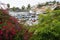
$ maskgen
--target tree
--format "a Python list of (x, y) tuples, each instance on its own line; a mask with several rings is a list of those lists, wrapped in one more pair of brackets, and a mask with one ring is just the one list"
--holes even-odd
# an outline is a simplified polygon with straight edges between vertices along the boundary
[(15, 11), (16, 11), (16, 7), (13, 7), (12, 10)]
[(42, 7), (44, 5), (38, 4), (37, 7), (38, 8)]
[(7, 4), (7, 7), (10, 8), (10, 4)]
[(29, 40), (29, 39), (31, 36), (31, 32), (28, 32), (28, 30), (24, 28), (23, 29), (23, 25), (19, 23), (18, 24), (18, 19), (14, 18), (16, 17), (11, 16), (6, 12), (4, 11), (6, 10), (0, 10), (0, 40)]
[(29, 4), (28, 3), (27, 9), (30, 10), (31, 9), (31, 5)]
[(22, 9), (23, 10), (25, 10), (25, 6), (23, 4)]
[(53, 2), (55, 5), (56, 1), (56, 0), (54, 0)]
[(48, 5), (49, 3), (47, 1), (45, 5)]
[(53, 10), (60, 10), (60, 7), (58, 6)]
[(60, 4), (59, 0), (58, 2), (57, 0), (57, 4)]
[(60, 10), (55, 10), (52, 12), (48, 13), (44, 15), (45, 14), (40, 14), (39, 17), (39, 21), (37, 29), (35, 26), (34, 29), (31, 30), (35, 30), (33, 35), (30, 40), (60, 40), (60, 18), (59, 20), (60, 16)]

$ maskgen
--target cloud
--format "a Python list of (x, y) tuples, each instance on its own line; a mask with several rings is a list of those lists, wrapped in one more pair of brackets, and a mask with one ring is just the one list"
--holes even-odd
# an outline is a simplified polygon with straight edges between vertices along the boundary
[[(23, 5), (28, 6), (26, 5), (31, 4), (31, 6), (35, 5), (36, 4), (48, 1), (54, 1), (52, 0), (0, 0), (0, 1), (4, 3), (8, 3), (12, 6), (10, 7), (16, 6), (17, 7), (21, 7)], [(60, 0), (58, 0), (58, 1), (59, 1)]]

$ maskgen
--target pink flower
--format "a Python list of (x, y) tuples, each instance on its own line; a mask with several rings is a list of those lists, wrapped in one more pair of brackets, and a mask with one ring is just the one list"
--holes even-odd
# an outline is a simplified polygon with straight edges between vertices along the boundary
[(10, 29), (11, 32), (14, 36), (16, 33), (16, 31), (14, 27), (13, 27), (11, 28)]
[(2, 40), (2, 37), (0, 35), (0, 40)]
[(1, 11), (5, 14), (8, 14), (9, 13), (8, 10), (3, 10)]
[(11, 27), (12, 25), (12, 23), (11, 22), (7, 22), (7, 25)]
[(1, 25), (3, 23), (1, 22), (0, 22)]
[(6, 32), (5, 36), (7, 40), (8, 38), (8, 34)]
[(4, 33), (2, 32), (4, 31), (0, 30), (0, 35)]
[(16, 23), (18, 23), (18, 19), (16, 19), (16, 18), (11, 16), (9, 19)]
[(7, 29), (7, 26), (4, 26), (1, 28), (6, 29)]
[(13, 35), (10, 35), (10, 40), (14, 39), (13, 38)]

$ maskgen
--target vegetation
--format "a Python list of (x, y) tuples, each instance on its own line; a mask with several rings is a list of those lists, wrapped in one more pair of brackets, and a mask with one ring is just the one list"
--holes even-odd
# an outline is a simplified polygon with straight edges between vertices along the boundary
[(29, 4), (28, 3), (27, 10), (30, 10), (31, 9), (31, 5)]
[[(40, 14), (38, 18), (39, 18), (38, 21), (39, 23), (37, 25), (29, 26), (28, 25), (26, 26), (19, 23), (18, 24), (18, 19), (17, 19), (14, 17), (9, 15), (7, 10), (0, 10), (0, 40), (60, 40), (60, 7), (58, 7), (54, 10), (52, 12), (50, 8), (49, 7), (46, 11), (46, 14)], [(29, 3), (27, 9), (28, 10), (30, 10), (31, 7)], [(13, 8), (12, 7), (13, 11), (17, 11), (15, 10), (20, 8), (18, 8), (14, 7)], [(22, 6), (22, 11), (25, 10), (25, 6)], [(43, 5), (38, 4), (38, 8), (39, 8)], [(8, 9), (10, 7), (9, 3), (8, 5), (7, 3)], [(47, 2), (46, 4), (48, 4)], [(54, 2), (55, 4), (55, 1)]]
[(7, 7), (10, 8), (10, 4), (7, 4)]
[(16, 7), (13, 7), (12, 10), (15, 11), (16, 11)]
[(25, 6), (22, 6), (22, 11), (25, 10)]
[(59, 6), (54, 9), (55, 10), (60, 10), (60, 6)]
[(29, 40), (30, 36), (31, 38), (32, 32), (28, 32), (28, 30), (23, 27), (24, 26), (18, 23), (18, 19), (16, 19), (16, 18), (9, 15), (7, 11), (8, 10), (0, 10), (0, 40)]
[(60, 40), (60, 18), (59, 20), (60, 16), (60, 10), (55, 10), (55, 11), (45, 14), (40, 14), (39, 18), (39, 22), (37, 26), (36, 24), (36, 26), (29, 29), (29, 31), (33, 31), (34, 33), (30, 40)]
[(37, 7), (38, 8), (42, 7), (44, 5), (38, 4)]

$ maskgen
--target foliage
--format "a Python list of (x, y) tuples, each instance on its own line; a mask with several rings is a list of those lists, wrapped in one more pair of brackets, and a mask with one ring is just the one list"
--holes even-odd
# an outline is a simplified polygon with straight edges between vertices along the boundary
[(10, 4), (7, 4), (7, 7), (10, 8)]
[(16, 11), (16, 7), (13, 7), (12, 10), (15, 11)]
[(48, 2), (47, 1), (45, 5), (48, 5), (50, 3)]
[(25, 10), (25, 6), (22, 6), (22, 10)]
[(53, 10), (60, 10), (60, 6), (58, 6)]
[(55, 11), (45, 14), (40, 14), (39, 17), (39, 21), (38, 28), (34, 27), (35, 28), (31, 30), (33, 31), (34, 29), (34, 33), (33, 36), (29, 39), (32, 40), (60, 40), (60, 10), (55, 10)]
[(44, 5), (38, 4), (37, 7), (38, 8), (42, 7)]
[(8, 10), (0, 10), (0, 40), (30, 40), (28, 39), (32, 36), (32, 32), (28, 32), (28, 30), (24, 28), (22, 27), (24, 26), (18, 23), (18, 19), (17, 19), (14, 17), (9, 15), (7, 11)]
[(31, 9), (31, 5), (29, 4), (28, 3), (27, 9), (30, 10)]

